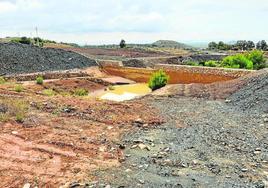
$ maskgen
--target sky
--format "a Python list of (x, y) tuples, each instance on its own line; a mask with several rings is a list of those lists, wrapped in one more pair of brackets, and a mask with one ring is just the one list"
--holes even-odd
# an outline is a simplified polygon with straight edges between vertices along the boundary
[(38, 37), (65, 42), (74, 42), (82, 45), (87, 44), (106, 44), (119, 43), (121, 39), (125, 39), (127, 43), (150, 43), (160, 39), (167, 40), (174, 40), (182, 42), (194, 42), (225, 41), (244, 40), (242, 39), (257, 41), (263, 39), (268, 39), (268, 25), (266, 21), (268, 18), (268, 0), (160, 0), (0, 0), (0, 37), (13, 36), (23, 36), (36, 37), (35, 27), (38, 27)]

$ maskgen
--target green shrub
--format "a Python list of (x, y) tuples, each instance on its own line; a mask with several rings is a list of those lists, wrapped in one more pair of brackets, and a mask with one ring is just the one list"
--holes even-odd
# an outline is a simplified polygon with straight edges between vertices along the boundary
[(191, 66), (199, 66), (199, 63), (198, 62), (190, 61), (186, 63), (186, 65)]
[(160, 70), (159, 71), (154, 73), (151, 77), (148, 84), (149, 86), (153, 91), (163, 87), (168, 83), (169, 77), (162, 69)]
[(253, 62), (247, 58), (246, 59), (245, 55), (241, 54), (236, 54), (236, 55), (225, 57), (227, 58), (224, 58), (221, 64), (222, 67), (229, 68), (236, 68), (249, 69), (253, 69)]
[(116, 89), (115, 88), (113, 85), (109, 85), (108, 88), (111, 92), (112, 91)]
[(19, 123), (23, 123), (24, 118), (24, 114), (20, 113), (16, 114), (16, 121)]
[(54, 90), (50, 89), (46, 89), (42, 91), (43, 94), (50, 97), (56, 95), (56, 92)]
[(210, 67), (216, 67), (220, 64), (216, 61), (211, 60), (206, 62), (205, 61), (205, 66)]
[(246, 54), (246, 56), (249, 60), (253, 62), (253, 66), (255, 70), (258, 70), (266, 67), (266, 63), (265, 65), (266, 60), (264, 56), (264, 53), (262, 51), (258, 50), (253, 50), (255, 51), (251, 51), (251, 52)]
[(81, 89), (77, 89), (74, 91), (74, 95), (79, 96), (84, 96), (88, 95), (88, 91), (86, 89), (80, 88)]
[(6, 81), (4, 77), (0, 77), (0, 84), (4, 84)]
[(31, 38), (23, 37), (19, 38), (14, 38), (10, 41), (12, 42), (24, 44), (29, 44), (27, 45), (31, 44)]
[(43, 79), (44, 80), (42, 76), (38, 76), (36, 79), (36, 83), (40, 85), (44, 84), (43, 83)]
[(19, 84), (20, 85), (16, 85), (14, 89), (16, 92), (22, 92), (23, 90), (23, 86)]

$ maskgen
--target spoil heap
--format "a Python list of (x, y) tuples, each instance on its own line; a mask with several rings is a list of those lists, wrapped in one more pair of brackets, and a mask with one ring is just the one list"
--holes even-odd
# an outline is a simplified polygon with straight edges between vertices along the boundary
[(20, 44), (14, 43), (0, 43), (0, 75), (18, 74), (27, 73), (50, 71), (66, 70), (78, 68), (82, 68), (94, 66), (97, 66), (96, 61), (85, 57), (79, 54), (72, 52), (59, 49), (47, 48), (41, 48), (29, 45)]

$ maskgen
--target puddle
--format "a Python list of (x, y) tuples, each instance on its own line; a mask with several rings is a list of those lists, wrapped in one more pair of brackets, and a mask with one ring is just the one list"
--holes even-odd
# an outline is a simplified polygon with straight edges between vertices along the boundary
[(129, 100), (133, 99), (137, 97), (143, 96), (147, 94), (151, 93), (151, 89), (148, 86), (148, 84), (131, 84), (129, 85), (124, 85), (116, 86), (112, 86), (109, 91), (107, 91), (100, 96), (99, 98), (102, 100), (108, 100), (120, 102), (121, 101)]

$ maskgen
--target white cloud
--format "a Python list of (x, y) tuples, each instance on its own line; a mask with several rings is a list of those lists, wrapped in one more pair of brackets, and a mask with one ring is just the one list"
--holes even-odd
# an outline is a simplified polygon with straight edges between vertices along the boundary
[(3, 1), (2, 3), (0, 0), (0, 14), (1, 14), (14, 11), (16, 10), (16, 6), (10, 2)]
[(17, 11), (29, 10), (37, 8), (41, 6), (41, 2), (37, 0), (2, 0), (2, 1), (0, 0), (0, 13), (5, 13)]
[(158, 39), (165, 38), (183, 41), (188, 40), (226, 40), (247, 39), (258, 40), (263, 38), (268, 40), (268, 25), (263, 23), (263, 19), (268, 17), (268, 0), (226, 0), (222, 1), (208, 0), (168, 0), (131, 0), (43, 0), (0, 0), (0, 29), (3, 36), (4, 34), (10, 35), (18, 33), (30, 36), (30, 33), (34, 33), (34, 27), (38, 26), (43, 37), (49, 37), (65, 41), (84, 43), (112, 43), (124, 38), (130, 42), (148, 42)]

